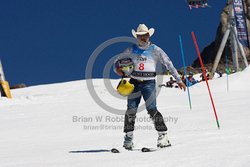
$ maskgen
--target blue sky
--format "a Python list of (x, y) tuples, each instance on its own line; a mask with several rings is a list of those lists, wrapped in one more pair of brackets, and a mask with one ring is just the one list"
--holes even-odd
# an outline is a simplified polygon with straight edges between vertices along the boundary
[[(132, 37), (131, 32), (132, 28), (136, 29), (139, 23), (145, 23), (150, 28), (155, 28), (155, 34), (152, 36), (151, 41), (165, 50), (177, 68), (182, 67), (182, 62), (178, 36), (180, 34), (182, 35), (183, 45), (186, 57), (186, 64), (191, 64), (197, 57), (191, 36), (191, 31), (195, 32), (201, 50), (214, 40), (217, 27), (219, 23), (221, 10), (225, 5), (227, 1), (219, 0), (210, 0), (209, 4), (213, 7), (204, 9), (194, 9), (190, 11), (184, 0), (169, 1), (165, 0), (126, 0), (122, 1), (116, 0), (92, 0), (88, 1), (78, 0), (14, 0), (3, 1), (0, 1), (0, 57), (2, 61), (6, 77), (10, 84), (24, 83), (28, 85), (33, 85), (62, 82), (75, 80), (84, 79), (86, 64), (90, 55), (103, 42), (114, 37), (127, 36)], [(128, 44), (116, 44), (104, 50), (99, 56), (95, 63), (93, 74), (93, 78), (101, 78), (104, 66), (109, 59), (120, 52), (128, 46)], [(111, 77), (118, 77), (111, 72)]]

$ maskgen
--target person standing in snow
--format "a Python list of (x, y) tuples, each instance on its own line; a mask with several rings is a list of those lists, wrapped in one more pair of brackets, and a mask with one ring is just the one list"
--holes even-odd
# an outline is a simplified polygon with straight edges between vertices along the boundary
[[(128, 96), (127, 103), (127, 110), (125, 114), (124, 129), (125, 136), (123, 146), (126, 149), (132, 149), (134, 145), (133, 142), (133, 134), (137, 110), (142, 96), (145, 101), (148, 113), (153, 121), (155, 128), (158, 132), (157, 147), (167, 147), (171, 145), (168, 139), (167, 134), (167, 127), (164, 122), (163, 116), (158, 110), (156, 104), (156, 85), (155, 81), (156, 71), (156, 65), (158, 61), (165, 66), (171, 73), (176, 80), (177, 83), (180, 88), (186, 90), (186, 86), (185, 85), (180, 78), (177, 72), (170, 59), (167, 55), (161, 48), (150, 42), (149, 38), (153, 35), (154, 31), (154, 27), (149, 29), (145, 24), (139, 24), (136, 32), (133, 28), (132, 31), (132, 35), (138, 40), (138, 44), (133, 46), (126, 49), (124, 53), (132, 55), (131, 59), (132, 59), (134, 65), (134, 69), (130, 76), (130, 83), (134, 85), (133, 93)], [(124, 75), (122, 68), (115, 68), (115, 72), (119, 75), (123, 77)], [(133, 97), (133, 94), (139, 92), (139, 96)], [(119, 57), (114, 64), (117, 67), (117, 63), (119, 62)]]

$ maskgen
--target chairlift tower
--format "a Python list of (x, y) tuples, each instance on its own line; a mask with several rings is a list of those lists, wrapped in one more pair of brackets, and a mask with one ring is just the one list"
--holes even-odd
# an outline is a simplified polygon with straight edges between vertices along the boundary
[(228, 0), (229, 8), (229, 19), (227, 27), (227, 29), (225, 32), (223, 37), (213, 65), (211, 72), (212, 76), (213, 76), (217, 68), (222, 55), (224, 49), (228, 39), (229, 37), (230, 43), (230, 48), (231, 46), (233, 64), (235, 67), (238, 72), (240, 70), (238, 60), (238, 48), (240, 52), (240, 53), (243, 58), (243, 59), (245, 66), (248, 66), (248, 61), (247, 61), (244, 49), (238, 38), (237, 33), (236, 25), (235, 20), (235, 14), (234, 12), (232, 0)]
[(5, 77), (2, 65), (1, 60), (0, 58), (0, 81), (5, 81)]

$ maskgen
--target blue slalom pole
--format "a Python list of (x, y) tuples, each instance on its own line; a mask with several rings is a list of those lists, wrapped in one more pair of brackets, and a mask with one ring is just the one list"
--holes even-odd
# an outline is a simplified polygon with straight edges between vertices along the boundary
[(186, 72), (187, 74), (186, 70), (186, 66), (184, 53), (183, 48), (181, 35), (179, 35), (180, 46), (181, 50), (182, 58), (184, 69), (184, 75), (186, 78), (186, 83), (188, 95), (189, 101), (190, 111), (192, 109), (191, 100), (190, 92), (189, 89), (188, 84), (188, 80), (186, 76)]

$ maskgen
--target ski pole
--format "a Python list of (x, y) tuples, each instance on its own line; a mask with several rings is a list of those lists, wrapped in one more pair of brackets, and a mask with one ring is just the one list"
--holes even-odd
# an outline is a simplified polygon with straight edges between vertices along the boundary
[(196, 38), (194, 32), (190, 33), (192, 34), (192, 36), (196, 50), (197, 54), (199, 58), (203, 73), (203, 75), (205, 79), (209, 94), (212, 105), (214, 112), (214, 114), (215, 116), (218, 129), (220, 129), (220, 127), (218, 117), (216, 111), (216, 110), (212, 96), (208, 82), (206, 75), (206, 74), (203, 62), (202, 61), (202, 60), (199, 49)]
[[(185, 57), (183, 48), (182, 39), (181, 35), (179, 35), (180, 46), (182, 57), (183, 64), (184, 68), (184, 76), (186, 76), (186, 72), (187, 74), (186, 69)], [(191, 100), (190, 91), (189, 90), (188, 81), (187, 77), (185, 77), (186, 81), (188, 95), (189, 103), (190, 111), (192, 109)]]

